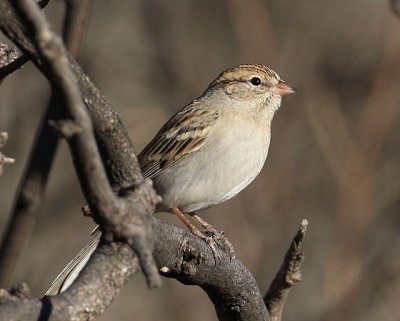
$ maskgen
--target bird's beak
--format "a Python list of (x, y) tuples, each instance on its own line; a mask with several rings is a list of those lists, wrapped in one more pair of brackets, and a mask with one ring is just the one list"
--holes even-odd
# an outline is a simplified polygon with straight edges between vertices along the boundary
[(272, 92), (279, 95), (283, 97), (284, 96), (291, 94), (293, 94), (297, 92), (297, 90), (291, 87), (281, 80), (277, 84), (272, 87)]

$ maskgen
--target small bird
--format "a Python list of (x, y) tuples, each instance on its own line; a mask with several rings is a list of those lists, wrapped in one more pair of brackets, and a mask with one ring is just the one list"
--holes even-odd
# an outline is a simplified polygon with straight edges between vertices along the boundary
[(188, 213), (206, 229), (215, 232), (214, 228), (195, 214), (196, 211), (206, 209), (233, 197), (254, 180), (261, 170), (267, 157), (271, 134), (271, 120), (281, 104), (282, 97), (296, 91), (284, 82), (277, 73), (265, 66), (256, 64), (243, 64), (224, 71), (214, 80), (200, 97), (177, 112), (160, 130), (139, 155), (139, 163), (145, 177), (153, 179), (155, 190), (164, 198), (157, 211), (170, 210), (180, 218), (192, 232), (211, 244), (211, 238), (198, 230), (181, 212)]
[[(194, 213), (209, 208), (233, 197), (253, 181), (261, 170), (267, 157), (271, 135), (271, 122), (275, 113), (279, 108), (283, 97), (296, 92), (293, 88), (286, 84), (277, 73), (264, 65), (256, 64), (242, 64), (224, 71), (211, 83), (201, 96), (177, 112), (159, 131), (153, 139), (138, 156), (139, 161), (144, 177), (152, 179), (156, 190), (163, 200), (158, 206), (157, 211), (172, 211), (192, 232), (212, 245), (212, 234), (218, 231)], [(56, 279), (47, 293), (49, 295), (58, 293), (64, 290), (71, 284), (85, 264), (96, 247), (100, 237), (97, 231), (94, 238), (62, 272)], [(189, 221), (183, 213), (191, 215), (208, 233), (202, 232)]]

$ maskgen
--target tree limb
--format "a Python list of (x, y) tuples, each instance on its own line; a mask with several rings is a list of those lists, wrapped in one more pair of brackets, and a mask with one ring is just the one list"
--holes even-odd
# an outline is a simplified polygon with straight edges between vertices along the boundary
[(221, 258), (215, 261), (211, 248), (204, 242), (190, 233), (171, 225), (155, 220), (154, 231), (157, 236), (154, 255), (161, 272), (164, 276), (175, 278), (184, 284), (200, 286), (207, 294), (214, 304), (219, 320), (269, 320), (268, 312), (254, 278), (244, 265), (236, 258), (231, 259), (229, 253), (220, 251), (217, 255)]
[[(253, 278), (250, 273), (238, 259), (229, 260), (229, 254), (221, 253), (222, 261), (216, 264), (211, 250), (207, 244), (188, 232), (153, 218), (153, 229), (158, 236), (155, 242), (155, 248), (154, 255), (163, 276), (177, 278), (181, 283), (201, 286), (213, 302), (220, 320), (268, 320), (268, 312), (262, 301), (262, 297)], [(5, 303), (0, 305), (0, 314), (1, 320), (25, 321), (42, 320), (54, 321), (63, 320), (88, 320), (101, 313), (104, 309), (115, 297), (122, 286), (139, 268), (136, 258), (126, 245), (118, 243), (100, 245), (74, 283), (64, 292), (56, 296), (28, 300), (13, 298), (12, 304)], [(39, 315), (47, 316), (39, 320)]]
[(28, 321), (32, 320), (49, 321), (63, 321), (67, 320), (82, 321), (90, 320), (102, 313), (105, 309), (116, 296), (119, 290), (132, 274), (139, 270), (139, 266), (136, 257), (127, 245), (119, 243), (112, 243), (110, 244), (105, 244), (99, 247), (89, 263), (88, 268), (79, 276), (79, 282), (75, 282), (67, 291), (59, 295), (51, 297), (45, 297), (41, 299), (29, 299), (16, 295), (11, 295), (6, 291), (0, 289), (0, 318), (4, 321)]
[[(161, 274), (167, 277), (175, 278), (184, 284), (200, 286), (207, 294), (214, 304), (219, 320), (269, 320), (267, 306), (271, 316), (271, 320), (281, 321), (282, 310), (291, 287), (300, 281), (300, 265), (304, 257), (300, 250), (301, 245), (307, 225), (306, 219), (303, 221), (299, 230), (288, 250), (283, 263), (272, 283), (264, 299), (266, 306), (254, 279), (244, 265), (236, 257), (230, 261), (229, 254), (221, 252), (221, 261), (216, 262), (209, 246), (204, 242), (188, 232), (153, 218), (153, 229), (156, 235), (154, 256)], [(140, 269), (136, 258), (126, 245), (119, 243), (103, 244), (96, 250), (86, 266), (72, 285), (64, 292), (56, 296), (30, 300), (13, 298), (17, 303), (0, 305), (0, 316), (2, 320), (12, 320), (37, 321), (40, 314), (47, 317), (40, 320), (86, 320), (100, 314), (104, 309), (116, 296), (121, 286), (134, 274)], [(69, 310), (64, 309), (68, 304)]]

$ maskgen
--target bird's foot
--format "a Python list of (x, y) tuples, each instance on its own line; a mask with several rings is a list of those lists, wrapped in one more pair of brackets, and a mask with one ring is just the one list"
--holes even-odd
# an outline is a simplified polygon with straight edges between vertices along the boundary
[(233, 245), (231, 243), (225, 236), (224, 231), (220, 230), (218, 230), (213, 226), (207, 222), (197, 215), (193, 213), (191, 216), (203, 227), (203, 231), (199, 232), (201, 233), (208, 239), (204, 241), (208, 242), (206, 243), (212, 242), (217, 245), (226, 252), (229, 253), (230, 257), (230, 262), (235, 257)]
[[(221, 255), (219, 254), (221, 250), (228, 253), (230, 257), (230, 262), (234, 257), (234, 250), (232, 245), (229, 241), (224, 235), (224, 231), (219, 231), (211, 225), (195, 214), (193, 213), (190, 214), (204, 229), (201, 231), (185, 217), (183, 213), (176, 207), (172, 207), (171, 211), (186, 225), (193, 235), (195, 235), (205, 241), (211, 248), (216, 265), (221, 261)], [(218, 246), (219, 252), (217, 249)]]
[(192, 234), (198, 237), (204, 241), (208, 244), (212, 251), (216, 266), (218, 264), (216, 263), (221, 261), (221, 257), (218, 250), (217, 249), (218, 243), (214, 240), (214, 236), (205, 230), (201, 231), (196, 227), (192, 224), (189, 228)]

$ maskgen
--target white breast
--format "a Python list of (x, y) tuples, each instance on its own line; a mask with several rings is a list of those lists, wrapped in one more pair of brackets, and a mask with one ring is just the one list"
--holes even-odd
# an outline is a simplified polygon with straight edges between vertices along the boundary
[(164, 207), (178, 206), (183, 212), (191, 212), (201, 210), (229, 199), (233, 197), (254, 180), (261, 170), (266, 159), (270, 140), (270, 122), (264, 127), (249, 126), (245, 121), (235, 122), (238, 126), (229, 126), (225, 127), (215, 126), (213, 134), (214, 139), (207, 142), (205, 146), (198, 151), (180, 161), (154, 178), (155, 186), (157, 190), (163, 198)]

